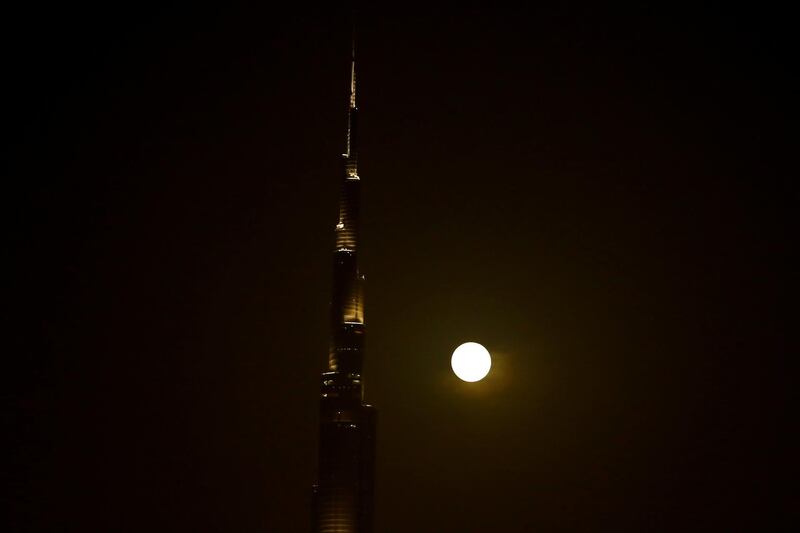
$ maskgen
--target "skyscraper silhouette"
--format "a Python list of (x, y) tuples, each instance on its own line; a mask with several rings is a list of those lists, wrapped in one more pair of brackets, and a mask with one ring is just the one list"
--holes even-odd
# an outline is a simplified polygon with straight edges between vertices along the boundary
[(331, 303), (331, 336), (327, 370), (321, 375), (318, 481), (313, 487), (312, 532), (317, 533), (368, 533), (372, 531), (376, 409), (363, 402), (362, 369), (363, 365), (365, 329), (363, 298), (363, 277), (358, 268), (360, 182), (358, 172), (358, 110), (356, 102), (355, 50), (353, 44), (346, 144), (343, 162), (338, 221), (335, 227), (335, 242), (333, 272), (333, 291)]

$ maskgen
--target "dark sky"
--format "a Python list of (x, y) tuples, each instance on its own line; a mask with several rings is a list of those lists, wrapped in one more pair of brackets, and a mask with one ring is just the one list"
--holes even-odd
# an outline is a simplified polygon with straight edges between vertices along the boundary
[[(611, 9), (570, 4), (513, 10), (471, 4), (448, 10), (406, 3), (359, 12), (358, 47), (364, 221), (362, 269), (367, 275), (367, 399), (378, 407), (377, 528), (378, 532), (664, 531), (758, 531), (796, 506), (798, 492), (777, 489), (797, 467), (788, 439), (790, 390), (789, 297), (790, 211), (798, 202), (789, 157), (797, 149), (783, 137), (792, 88), (787, 13), (728, 7)], [(4, 425), (11, 435), (6, 500), (14, 531), (309, 531), (310, 486), (315, 477), (318, 377), (326, 359), (333, 237), (348, 84), (349, 13), (346, 7), (278, 12), (268, 5), (110, 4), (13, 9), (3, 16), (3, 194), (11, 272), (4, 277), (12, 331), (6, 355)], [(479, 384), (462, 384), (448, 368), (451, 351), (467, 339), (483, 343), (494, 355), (494, 370)]]

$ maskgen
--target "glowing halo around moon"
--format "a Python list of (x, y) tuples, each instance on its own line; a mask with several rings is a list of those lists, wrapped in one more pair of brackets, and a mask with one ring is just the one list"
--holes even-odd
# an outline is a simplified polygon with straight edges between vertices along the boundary
[(487, 349), (480, 344), (475, 342), (466, 342), (457, 347), (453, 353), (451, 359), (451, 366), (457, 377), (466, 382), (475, 382), (484, 378), (488, 373), (491, 367), (491, 357)]

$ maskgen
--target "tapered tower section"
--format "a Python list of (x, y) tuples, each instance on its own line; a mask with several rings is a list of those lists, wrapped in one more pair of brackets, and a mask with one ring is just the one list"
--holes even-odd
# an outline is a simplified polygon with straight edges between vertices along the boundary
[(337, 222), (335, 228), (335, 247), (333, 253), (333, 291), (331, 303), (331, 335), (327, 369), (321, 375), (318, 479), (313, 489), (312, 532), (317, 533), (371, 533), (373, 529), (373, 501), (376, 411), (373, 407), (364, 403), (362, 370), (364, 357), (365, 324), (363, 296), (363, 278), (358, 264), (361, 180), (358, 171), (358, 109), (356, 101), (355, 50), (353, 46), (350, 91), (347, 119), (346, 151), (342, 155), (343, 165)]

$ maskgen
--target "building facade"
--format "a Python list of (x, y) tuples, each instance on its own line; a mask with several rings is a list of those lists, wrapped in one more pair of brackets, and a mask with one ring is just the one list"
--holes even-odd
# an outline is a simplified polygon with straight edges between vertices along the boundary
[(364, 361), (365, 331), (363, 296), (364, 276), (360, 273), (358, 263), (359, 236), (360, 178), (358, 171), (358, 110), (356, 102), (355, 53), (351, 57), (351, 79), (347, 121), (346, 151), (342, 156), (343, 166), (341, 180), (338, 221), (335, 227), (335, 246), (333, 254), (333, 291), (330, 310), (331, 335), (327, 369), (321, 374), (319, 449), (317, 483), (313, 486), (312, 511), (312, 532), (317, 533), (371, 533), (373, 529), (373, 510), (376, 410), (364, 402), (362, 370)]

